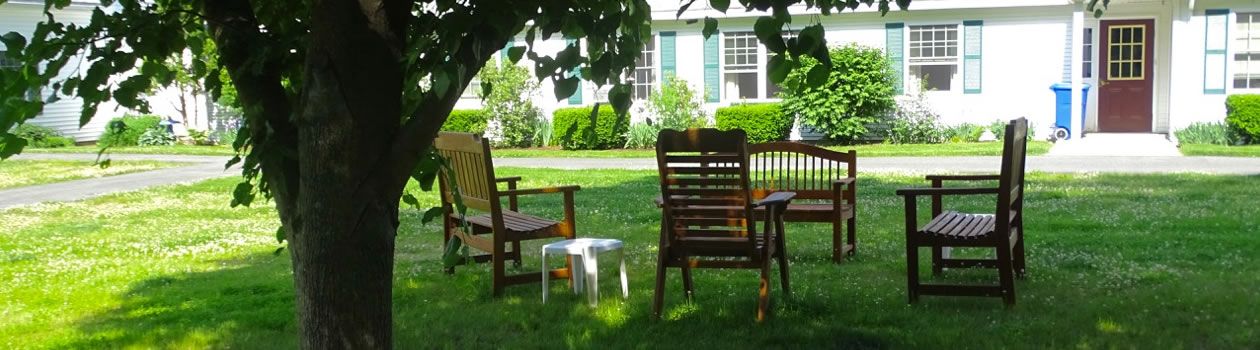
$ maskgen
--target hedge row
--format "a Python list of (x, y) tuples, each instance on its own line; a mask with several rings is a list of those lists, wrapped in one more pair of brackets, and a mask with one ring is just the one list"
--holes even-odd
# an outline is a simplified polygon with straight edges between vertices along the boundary
[(1226, 122), (1234, 131), (1241, 135), (1244, 143), (1260, 143), (1260, 94), (1240, 94), (1227, 96), (1226, 105), (1227, 111)]
[(489, 113), (482, 109), (466, 109), (464, 110), (453, 110), (442, 127), (442, 131), (464, 132), (478, 134), (484, 134), (486, 129), (489, 118)]
[(116, 147), (125, 146), (135, 146), (139, 144), (140, 137), (147, 131), (159, 127), (162, 118), (155, 115), (127, 115), (123, 117), (112, 119), (108, 124), (105, 132), (98, 142), (104, 146)]
[(739, 104), (717, 109), (715, 119), (717, 128), (722, 130), (737, 129), (742, 129), (748, 134), (748, 142), (757, 143), (786, 140), (789, 136), (794, 122), (792, 116), (783, 113), (778, 103), (764, 103), (762, 104)]
[(609, 105), (601, 105), (597, 113), (592, 114), (592, 107), (577, 107), (556, 109), (553, 115), (553, 122), (552, 145), (558, 145), (567, 150), (597, 150), (619, 148), (623, 147), (626, 143), (630, 117), (628, 113), (622, 116), (618, 116)]

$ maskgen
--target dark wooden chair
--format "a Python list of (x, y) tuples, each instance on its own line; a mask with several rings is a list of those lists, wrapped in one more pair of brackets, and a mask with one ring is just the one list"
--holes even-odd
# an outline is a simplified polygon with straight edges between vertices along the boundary
[[(488, 253), (470, 257), (476, 262), (492, 262), (494, 296), (500, 296), (507, 285), (539, 283), (542, 276), (538, 273), (548, 273), (557, 278), (569, 278), (572, 261), (567, 262), (564, 268), (541, 272), (507, 275), (505, 262), (510, 259), (519, 267), (521, 263), (521, 241), (556, 238), (571, 239), (575, 237), (574, 193), (579, 190), (579, 186), (567, 186), (531, 189), (517, 189), (518, 177), (495, 178), (489, 144), (478, 134), (442, 132), (435, 141), (436, 151), (448, 161), (449, 169), (444, 168), (439, 176), (442, 206), (444, 210), (444, 242), (449, 242), (451, 237), (459, 237), (466, 246)], [(521, 213), (518, 206), (519, 196), (560, 192), (564, 197), (564, 218), (558, 221)], [(455, 209), (456, 194), (468, 210), (464, 219)], [(507, 209), (502, 206), (502, 199), (508, 199)], [(505, 184), (507, 189), (499, 189), (499, 183)], [(446, 272), (454, 274), (454, 267)], [(462, 223), (467, 222), (467, 231)]]
[[(1023, 216), (1024, 182), (1027, 127), (1027, 121), (1022, 118), (1011, 121), (1006, 127), (1000, 175), (979, 175), (927, 176), (933, 188), (899, 189), (897, 194), (905, 197), (905, 212), (908, 288), (909, 303), (915, 303), (923, 295), (984, 296), (1002, 297), (1007, 306), (1014, 305), (1016, 298), (1013, 279), (1016, 274), (1023, 278), (1025, 267)], [(931, 247), (933, 274), (939, 276), (945, 268), (981, 267), (998, 269), (999, 285), (920, 284), (918, 253), (920, 247)], [(994, 214), (971, 214), (943, 210), (942, 196), (950, 195), (998, 195)], [(956, 259), (945, 256), (945, 247), (986, 247), (996, 249), (996, 259)], [(917, 223), (917, 199), (921, 196), (931, 196), (933, 219), (921, 228)], [(985, 181), (998, 180), (998, 187), (943, 187), (944, 181)]]
[[(759, 268), (761, 272), (757, 321), (764, 320), (769, 309), (769, 280), (772, 260), (778, 260), (781, 285), (785, 294), (790, 295), (789, 274), (783, 233), (783, 212), (795, 194), (788, 192), (776, 192), (754, 202), (749, 182), (748, 154), (745, 131), (739, 130), (693, 129), (678, 131), (668, 130), (660, 131), (656, 148), (661, 187), (662, 225), (653, 309), (654, 315), (659, 318), (663, 306), (666, 269), (670, 267), (680, 268), (687, 298), (694, 296), (691, 268)], [(754, 210), (765, 207), (764, 229), (758, 233)]]
[(856, 254), (856, 190), (857, 158), (856, 151), (838, 152), (815, 146), (796, 142), (770, 142), (749, 145), (751, 174), (754, 199), (760, 199), (777, 191), (790, 191), (796, 193), (795, 202), (787, 207), (783, 217), (786, 222), (802, 222), (831, 223), (833, 236), (832, 258), (834, 262), (841, 263), (846, 255)]

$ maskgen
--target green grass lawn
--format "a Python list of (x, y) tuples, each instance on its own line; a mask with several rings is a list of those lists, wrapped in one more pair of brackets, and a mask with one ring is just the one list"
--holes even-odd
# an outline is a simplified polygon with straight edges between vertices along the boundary
[[(207, 146), (185, 145), (174, 145), (172, 146), (140, 146), (120, 147), (110, 148), (109, 152), (113, 154), (159, 154), (192, 155), (230, 156), (235, 154), (230, 145)], [(87, 153), (94, 154), (100, 151), (99, 147), (94, 145), (86, 145), (84, 146), (79, 146), (59, 148), (28, 148), (23, 150), (24, 153)]]
[(1221, 156), (1244, 157), (1260, 157), (1260, 145), (1236, 146), (1215, 145), (1203, 144), (1182, 144), (1178, 147), (1184, 155), (1191, 156)]
[[(499, 176), (524, 175), (526, 187), (577, 183), (578, 230), (581, 236), (625, 239), (632, 295), (621, 300), (611, 260), (601, 263), (603, 299), (593, 310), (558, 281), (552, 285), (553, 300), (541, 305), (539, 285), (510, 287), (502, 298), (490, 297), (490, 271), (486, 264), (459, 268), (454, 276), (442, 273), (439, 229), (419, 225), (419, 211), (404, 210), (397, 244), (394, 304), (395, 341), (399, 348), (593, 348), (741, 348), (764, 347), (839, 348), (1260, 348), (1260, 212), (1253, 199), (1260, 177), (1193, 175), (1030, 175), (1027, 195), (1028, 279), (1016, 281), (1019, 305), (1007, 310), (997, 298), (925, 297), (919, 305), (906, 305), (902, 202), (893, 189), (924, 183), (919, 177), (865, 176), (860, 180), (859, 255), (840, 266), (829, 263), (829, 227), (821, 224), (788, 224), (793, 298), (787, 299), (773, 282), (774, 317), (760, 325), (753, 323), (758, 283), (755, 270), (699, 270), (696, 274), (697, 299), (684, 303), (677, 270), (670, 271), (664, 321), (651, 321), (650, 310), (659, 213), (650, 202), (658, 189), (654, 171), (557, 172), (544, 169), (501, 169)], [(272, 207), (227, 208), (234, 179), (219, 179), (192, 185), (171, 186), (71, 203), (40, 205), (0, 211), (0, 348), (293, 348), (296, 343), (292, 284), (288, 254), (274, 256), (276, 221)], [(553, 217), (560, 215), (561, 195), (544, 195), (522, 201), (525, 211)], [(997, 280), (992, 271), (949, 271), (945, 278), (953, 281)], [(991, 210), (993, 201), (977, 197), (946, 204), (964, 210)], [(539, 244), (526, 244), (526, 269), (537, 269)], [(423, 204), (432, 205), (436, 198), (426, 195)]]
[[(859, 157), (934, 156), (1000, 156), (1002, 151), (1002, 144), (998, 142), (983, 143), (910, 144), (876, 144), (845, 146), (828, 146), (827, 148), (839, 151), (857, 150)], [(622, 149), (616, 150), (587, 150), (573, 151), (554, 148), (537, 148), (535, 149), (497, 149), (493, 151), (495, 157), (506, 158), (647, 158), (656, 157), (653, 150)], [(1041, 155), (1047, 153), (1051, 145), (1049, 142), (1034, 141), (1028, 143), (1028, 151), (1030, 155)]]
[(42, 184), (89, 178), (101, 177), (159, 169), (183, 165), (179, 163), (152, 161), (122, 161), (112, 162), (108, 168), (102, 168), (89, 161), (41, 160), (5, 160), (0, 162), (0, 189)]

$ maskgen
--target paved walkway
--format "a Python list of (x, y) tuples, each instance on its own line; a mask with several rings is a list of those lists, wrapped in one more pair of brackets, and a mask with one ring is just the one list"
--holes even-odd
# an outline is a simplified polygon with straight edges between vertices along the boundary
[[(130, 174), (0, 190), (0, 209), (49, 201), (74, 201), (110, 193), (137, 190), (153, 186), (194, 182), (212, 178), (240, 175), (237, 169), (223, 170), (228, 157), (217, 156), (128, 155), (110, 155), (112, 160), (148, 160), (191, 163), (186, 166)], [(1032, 171), (1063, 173), (1088, 172), (1135, 173), (1202, 173), (1260, 175), (1260, 158), (1202, 157), (1072, 157), (1036, 156), (1029, 158), (1028, 169)], [(859, 173), (907, 172), (912, 173), (992, 173), (998, 170), (1000, 159), (996, 157), (885, 157), (859, 159)], [(495, 160), (496, 166), (572, 169), (656, 169), (655, 159), (649, 158), (504, 158)], [(14, 159), (94, 160), (95, 154), (23, 154)]]
[[(138, 190), (154, 186), (202, 181), (207, 179), (228, 176), (239, 175), (239, 167), (228, 170), (223, 169), (229, 157), (211, 156), (146, 155), (120, 155), (109, 156), (113, 161), (144, 160), (189, 163), (189, 165), (106, 177), (84, 179), (0, 190), (0, 209), (23, 205), (52, 201), (75, 201), (111, 193)], [(17, 155), (14, 159), (35, 160), (96, 160), (96, 154), (32, 154)]]

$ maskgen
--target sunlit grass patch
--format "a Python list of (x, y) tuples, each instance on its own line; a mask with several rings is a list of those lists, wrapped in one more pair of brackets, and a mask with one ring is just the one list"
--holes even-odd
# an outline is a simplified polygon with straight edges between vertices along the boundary
[(118, 175), (185, 165), (181, 163), (150, 161), (118, 161), (105, 168), (96, 165), (91, 161), (41, 160), (22, 160), (13, 159), (0, 161), (0, 189), (52, 183), (73, 180)]
[[(1260, 348), (1260, 258), (1260, 209), (1253, 204), (1260, 177), (1189, 175), (1034, 174), (1028, 177), (1027, 217), (1029, 276), (1016, 282), (1018, 305), (1006, 310), (996, 298), (925, 297), (920, 305), (906, 305), (903, 200), (893, 195), (895, 188), (926, 185), (921, 176), (895, 175), (863, 176), (860, 181), (858, 255), (838, 266), (830, 262), (830, 227), (824, 224), (787, 224), (793, 294), (789, 298), (772, 279), (773, 316), (763, 325), (754, 324), (758, 272), (751, 270), (695, 270), (696, 298), (686, 302), (677, 269), (668, 271), (663, 320), (651, 320), (651, 310), (660, 214), (651, 202), (659, 188), (655, 172), (622, 170), (570, 171), (499, 168), (498, 176), (524, 175), (523, 187), (575, 184), (583, 186), (576, 198), (578, 235), (624, 240), (631, 298), (623, 301), (613, 258), (601, 261), (599, 306), (592, 308), (562, 281), (552, 281), (549, 303), (541, 304), (541, 284), (509, 287), (504, 297), (491, 297), (489, 265), (460, 266), (452, 276), (442, 270), (439, 227), (419, 225), (421, 212), (404, 208), (396, 247), (394, 297), (395, 342), (398, 348), (593, 348), (724, 348), (775, 347), (830, 348)], [(227, 207), (234, 179), (218, 179), (191, 185), (169, 186), (69, 203), (43, 204), (0, 211), (0, 344), (0, 348), (288, 348), (297, 346), (292, 281), (287, 251), (275, 256), (275, 211), (264, 201), (249, 209)], [(561, 195), (541, 195), (522, 198), (523, 211), (546, 217), (561, 217)], [(988, 270), (950, 270), (937, 280), (948, 282), (996, 282), (996, 274)], [(948, 198), (946, 207), (977, 212), (994, 210), (992, 197)], [(521, 271), (538, 270), (540, 242), (529, 242)], [(423, 205), (435, 205), (436, 196), (420, 195)], [(992, 253), (958, 250), (958, 254), (977, 256)]]

